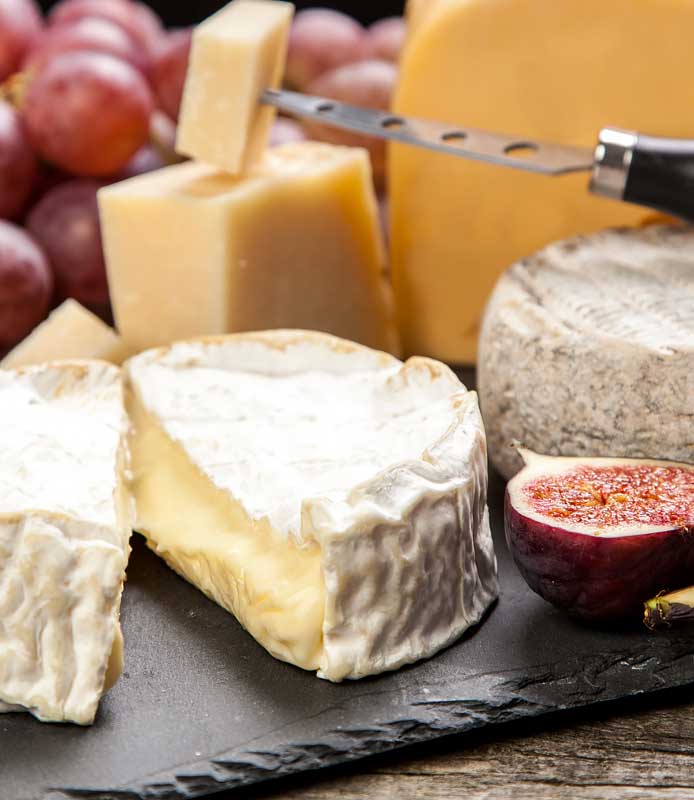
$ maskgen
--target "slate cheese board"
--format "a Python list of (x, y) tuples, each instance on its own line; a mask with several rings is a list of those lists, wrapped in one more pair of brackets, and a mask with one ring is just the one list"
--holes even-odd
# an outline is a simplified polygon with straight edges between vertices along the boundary
[(507, 554), (503, 531), (503, 482), (492, 474), (489, 500), (500, 572), (501, 596), (481, 626), (434, 658), (399, 671), (356, 682), (332, 684), (269, 656), (229, 615), (172, 572), (135, 535), (122, 612), (126, 649), (125, 674), (103, 701), (94, 727), (42, 724), (25, 714), (0, 715), (0, 800), (180, 800), (204, 796), (293, 773), (329, 766), (453, 733), (694, 682), (694, 625), (653, 634), (636, 624), (630, 629), (595, 629), (571, 620), (529, 591)]

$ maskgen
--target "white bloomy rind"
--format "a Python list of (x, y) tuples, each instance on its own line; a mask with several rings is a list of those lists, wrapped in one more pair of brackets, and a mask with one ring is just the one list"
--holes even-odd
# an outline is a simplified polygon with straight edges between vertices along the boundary
[(0, 498), (0, 710), (27, 710), (43, 721), (70, 721), (86, 725), (93, 721), (109, 670), (109, 657), (120, 639), (118, 617), (132, 522), (129, 502), (120, 480), (125, 458), (124, 437), (126, 426), (119, 369), (102, 361), (60, 362), (12, 371), (0, 371), (0, 450), (2, 454), (2, 494)]
[(432, 655), (480, 620), (497, 594), (496, 565), (486, 504), (487, 477), (485, 436), (475, 393), (468, 392), (448, 368), (430, 359), (414, 358), (405, 363), (385, 354), (328, 335), (297, 331), (276, 331), (185, 342), (139, 355), (126, 364), (128, 379), (143, 405), (170, 438), (181, 444), (196, 467), (255, 521), (269, 521), (275, 534), (299, 547), (318, 544), (325, 595), (319, 675), (332, 681), (374, 674)]
[(534, 509), (526, 496), (525, 490), (531, 482), (540, 478), (558, 475), (567, 475), (582, 467), (598, 468), (645, 467), (663, 468), (672, 467), (694, 472), (694, 465), (660, 460), (636, 459), (594, 458), (545, 456), (522, 447), (515, 447), (517, 452), (524, 462), (524, 467), (507, 483), (507, 493), (512, 506), (518, 513), (537, 522), (571, 532), (593, 536), (598, 535), (602, 538), (618, 538), (627, 535), (641, 535), (674, 530), (672, 525), (659, 526), (647, 525), (612, 526), (597, 530), (595, 525), (571, 523), (565, 518), (555, 518), (544, 515)]
[(607, 231), (554, 244), (511, 267), (499, 281), (487, 307), (481, 332), (478, 367), (478, 388), (492, 462), (507, 479), (523, 465), (508, 443), (517, 439), (535, 451), (553, 455), (629, 457), (694, 462), (694, 229), (660, 226), (638, 230)]

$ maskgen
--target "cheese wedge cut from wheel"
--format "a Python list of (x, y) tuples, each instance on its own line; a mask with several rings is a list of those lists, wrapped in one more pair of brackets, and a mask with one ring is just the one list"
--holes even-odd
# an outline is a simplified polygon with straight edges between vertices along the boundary
[(234, 0), (195, 29), (177, 131), (176, 148), (178, 152), (217, 167), (231, 174), (239, 174), (261, 158), (268, 143), (270, 130), (277, 112), (271, 107), (260, 105), (259, 98), (264, 89), (281, 86), (293, 8), (293, 4), (274, 0)]
[[(691, 79), (694, 68), (694, 51), (690, 34), (694, 24), (694, 2), (687, 0), (490, 0), (414, 0), (413, 22), (401, 62), (393, 108), (396, 113), (440, 120), (463, 132), (466, 126), (593, 148), (601, 127), (612, 126), (668, 136), (691, 137), (694, 126)], [(556, 240), (617, 225), (634, 225), (651, 212), (588, 194), (588, 174), (549, 178), (396, 144), (391, 147), (389, 163), (392, 271), (405, 351), (425, 354), (451, 362), (474, 362), (483, 307), (500, 273), (517, 260)]]
[(116, 332), (95, 315), (73, 299), (67, 299), (53, 313), (7, 355), (0, 363), (0, 367), (9, 369), (56, 360), (75, 359), (99, 359), (118, 364), (124, 359), (126, 351), (123, 342)]
[(489, 443), (490, 460), (507, 479), (524, 465), (519, 453), (508, 445), (518, 439), (529, 449), (548, 455), (655, 459), (694, 463), (694, 231), (686, 226), (656, 226), (638, 230), (611, 230), (556, 243), (512, 266), (499, 281), (486, 308), (480, 341), (478, 387)]
[(327, 331), (381, 349), (397, 352), (398, 346), (391, 295), (383, 274), (385, 256), (367, 152), (310, 141), (274, 147), (248, 175), (240, 180), (195, 163), (174, 166), (101, 189), (99, 198), (110, 291), (118, 329), (132, 352), (194, 336), (269, 328), (296, 327)]
[(0, 442), (3, 490), (0, 496), (0, 710), (27, 710), (43, 721), (92, 723), (101, 695), (118, 677), (122, 664), (122, 644), (119, 623), (119, 610), (128, 552), (132, 518), (130, 500), (121, 478), (125, 462), (124, 432), (126, 428), (119, 368), (99, 361), (73, 361), (0, 372)]
[(496, 566), (488, 521), (485, 437), (476, 399), (445, 365), (424, 358), (403, 363), (392, 357), (321, 333), (275, 331), (183, 342), (135, 356), (125, 364), (127, 406), (134, 426), (130, 442), (138, 527), (150, 545), (175, 570), (232, 613), (270, 654), (334, 681), (377, 673), (432, 655), (480, 620), (497, 593)]

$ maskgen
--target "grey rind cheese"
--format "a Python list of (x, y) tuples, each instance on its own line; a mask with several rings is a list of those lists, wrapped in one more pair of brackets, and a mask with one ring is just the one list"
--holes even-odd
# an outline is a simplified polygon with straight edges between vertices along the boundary
[(642, 457), (694, 462), (694, 228), (682, 226), (660, 226), (634, 230), (610, 230), (557, 243), (512, 266), (499, 281), (488, 304), (482, 326), (478, 366), (478, 389), (492, 463), (507, 479), (523, 465), (510, 444), (515, 439), (536, 452), (555, 455)]

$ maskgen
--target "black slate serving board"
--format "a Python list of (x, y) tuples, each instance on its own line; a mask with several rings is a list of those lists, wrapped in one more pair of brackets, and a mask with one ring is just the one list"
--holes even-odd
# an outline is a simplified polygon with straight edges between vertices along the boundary
[(42, 724), (25, 714), (0, 715), (0, 800), (175, 800), (198, 797), (296, 772), (328, 766), (456, 732), (694, 682), (694, 627), (685, 627), (653, 635), (637, 625), (628, 630), (593, 629), (572, 621), (529, 591), (509, 558), (503, 538), (503, 482), (493, 475), (490, 488), (490, 506), (500, 571), (501, 597), (483, 624), (433, 659), (399, 671), (361, 681), (331, 684), (272, 658), (229, 615), (172, 572), (135, 537), (122, 614), (127, 651), (124, 677), (102, 702), (96, 724), (91, 728)]

